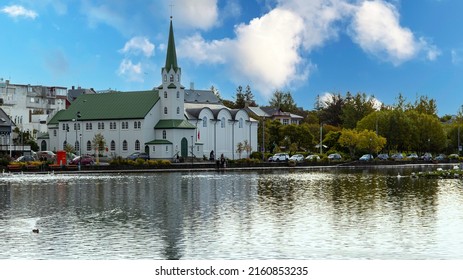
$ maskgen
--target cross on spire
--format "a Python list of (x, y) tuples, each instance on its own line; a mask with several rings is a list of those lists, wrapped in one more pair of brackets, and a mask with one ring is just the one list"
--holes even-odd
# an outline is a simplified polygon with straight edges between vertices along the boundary
[(169, 4), (171, 12), (170, 18), (172, 19), (173, 18), (172, 14), (173, 16), (173, 7), (176, 6), (172, 4), (172, 0), (170, 6)]

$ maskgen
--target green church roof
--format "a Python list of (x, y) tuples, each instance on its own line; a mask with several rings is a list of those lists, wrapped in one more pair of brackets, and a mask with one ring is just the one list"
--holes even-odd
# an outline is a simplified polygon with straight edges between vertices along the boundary
[(172, 67), (176, 73), (178, 68), (176, 52), (174, 37), (173, 30), (172, 19), (170, 22), (170, 26), (168, 42), (167, 53), (166, 58), (165, 69), (168, 73)]
[(81, 116), (78, 120), (104, 120), (127, 119), (140, 119), (144, 118), (157, 102), (159, 99), (159, 91), (138, 91), (136, 92), (121, 92), (98, 94), (87, 94), (79, 96), (71, 105), (68, 109), (59, 112), (50, 120), (49, 124), (59, 123), (57, 121), (70, 121), (76, 118), (79, 111)]
[(155, 129), (196, 129), (196, 127), (187, 121), (185, 120), (181, 120), (171, 119), (169, 120), (161, 120), (156, 124)]

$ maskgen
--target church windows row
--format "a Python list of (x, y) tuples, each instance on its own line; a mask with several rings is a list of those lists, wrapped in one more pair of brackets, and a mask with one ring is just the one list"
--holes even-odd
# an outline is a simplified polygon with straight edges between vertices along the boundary
[[(202, 127), (207, 127), (208, 121), (207, 117), (205, 115), (202, 119)], [(240, 118), (238, 122), (238, 124), (239, 128), (243, 128), (243, 124), (244, 122), (243, 118)], [(221, 123), (221, 128), (225, 128), (225, 118), (223, 117), (219, 120)]]
[[(172, 82), (174, 82), (174, 75), (172, 74), (171, 73), (169, 81)], [(180, 82), (180, 75), (178, 74), (176, 75), (177, 79), (177, 82)], [(167, 76), (165, 73), (164, 78), (164, 82), (167, 82)]]
[(104, 130), (104, 122), (98, 122), (98, 130)]
[(126, 129), (128, 129), (128, 122), (127, 121), (123, 121), (121, 124), (123, 130)]
[(141, 122), (139, 121), (135, 121), (134, 124), (134, 129), (141, 129)]

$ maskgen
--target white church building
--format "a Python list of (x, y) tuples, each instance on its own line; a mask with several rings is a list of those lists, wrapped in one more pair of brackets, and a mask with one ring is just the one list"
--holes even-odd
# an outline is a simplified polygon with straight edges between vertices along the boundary
[(216, 159), (223, 154), (226, 158), (235, 159), (248, 155), (237, 153), (238, 143), (248, 143), (253, 151), (257, 150), (257, 135), (258, 121), (252, 119), (244, 109), (232, 109), (225, 107), (219, 99), (209, 90), (186, 89), (182, 84), (182, 73), (177, 61), (172, 21), (170, 25), (166, 62), (161, 72), (162, 84), (151, 90), (131, 92), (117, 92), (81, 95), (65, 110), (59, 111), (47, 124), (49, 134), (37, 139), (40, 150), (62, 151), (67, 144), (74, 146), (77, 154), (95, 154), (92, 143), (96, 134), (102, 134), (106, 144), (105, 155), (126, 157), (134, 152), (147, 152), (152, 159), (174, 159), (178, 156), (185, 158), (193, 156), (197, 158), (209, 157), (212, 151)]

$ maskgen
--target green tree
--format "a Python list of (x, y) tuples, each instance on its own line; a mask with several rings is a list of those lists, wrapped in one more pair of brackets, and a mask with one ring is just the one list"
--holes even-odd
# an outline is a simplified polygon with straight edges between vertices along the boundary
[(266, 122), (266, 128), (268, 132), (269, 150), (274, 152), (275, 147), (278, 147), (284, 138), (281, 132), (280, 128), (283, 126), (280, 121), (276, 120), (274, 120)]
[(253, 94), (249, 85), (247, 85), (245, 89), (244, 97), (246, 105), (252, 107), (256, 107), (258, 106), (256, 102)]
[(359, 121), (366, 116), (371, 113), (375, 111), (375, 104), (374, 97), (369, 97), (364, 93), (362, 94), (358, 93), (353, 96), (348, 92), (345, 99), (342, 109), (341, 117), (343, 128), (349, 128), (351, 129), (356, 127), (358, 121)]
[(329, 98), (324, 101), (320, 106), (319, 117), (321, 123), (328, 124), (335, 126), (341, 126), (342, 122), (341, 118), (343, 105), (344, 105), (344, 100), (340, 94), (331, 94)]
[(236, 151), (238, 154), (239, 155), (239, 159), (241, 159), (241, 155), (244, 150), (244, 146), (242, 142), (239, 142), (237, 145)]
[(339, 144), (343, 147), (345, 147), (349, 149), (350, 155), (352, 159), (355, 155), (356, 149), (358, 145), (359, 141), (359, 134), (356, 130), (352, 129), (342, 129), (341, 134), (338, 140)]
[(245, 95), (244, 95), (242, 86), (238, 86), (237, 91), (236, 89), (235, 100), (235, 104), (234, 108), (239, 109), (245, 108), (246, 103), (245, 100)]
[(97, 133), (92, 140), (92, 149), (96, 151), (94, 152), (97, 154), (99, 154), (99, 152), (104, 151), (106, 145), (106, 141), (104, 137), (101, 133)]
[(278, 90), (274, 92), (272, 97), (270, 101), (269, 100), (269, 105), (272, 107), (278, 108), (285, 112), (294, 112), (298, 111), (297, 106), (290, 92), (283, 92)]

